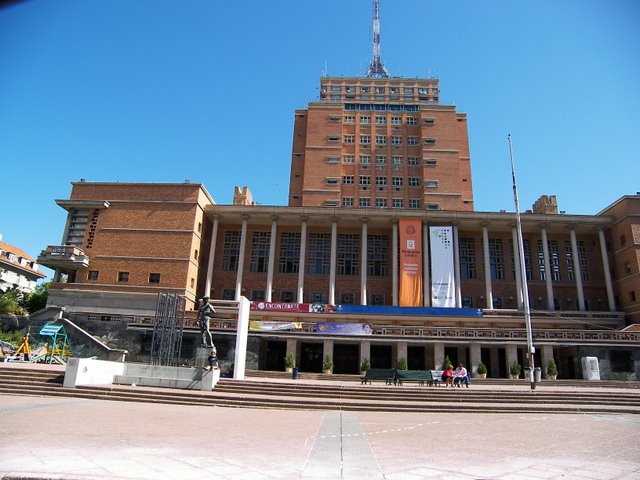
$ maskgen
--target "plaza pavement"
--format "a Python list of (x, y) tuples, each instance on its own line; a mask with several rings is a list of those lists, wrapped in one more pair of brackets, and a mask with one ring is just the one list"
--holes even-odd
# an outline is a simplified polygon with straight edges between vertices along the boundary
[(565, 414), (503, 414), (457, 413), (453, 403), (449, 414), (317, 411), (264, 410), (134, 403), (93, 400), (0, 395), (0, 479), (104, 480), (109, 479), (147, 480), (166, 479), (228, 480), (257, 479), (408, 479), (591, 479), (640, 479), (640, 416), (624, 414), (608, 415)]

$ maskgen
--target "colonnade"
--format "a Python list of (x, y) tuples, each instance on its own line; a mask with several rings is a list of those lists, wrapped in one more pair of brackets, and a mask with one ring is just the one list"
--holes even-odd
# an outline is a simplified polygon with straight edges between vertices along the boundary
[[(482, 222), (482, 246), (484, 257), (485, 301), (484, 309), (493, 309), (493, 294), (490, 259), (489, 236), (489, 222)], [(569, 232), (578, 307), (580, 311), (586, 310), (584, 291), (578, 246), (575, 227), (570, 227)], [(328, 285), (328, 304), (336, 304), (336, 286), (338, 223), (338, 218), (334, 216), (331, 220), (331, 249)], [(297, 303), (304, 303), (304, 289), (309, 216), (301, 216), (300, 221), (300, 233), (301, 237), (297, 291)], [(539, 227), (542, 244), (548, 310), (554, 310), (554, 300), (552, 270), (548, 241), (547, 227), (543, 224)], [(274, 214), (271, 219), (271, 232), (265, 298), (266, 302), (271, 302), (274, 283), (278, 216)], [(392, 254), (391, 258), (392, 282), (392, 305), (397, 306), (399, 295), (398, 220), (392, 220)], [(242, 218), (239, 256), (235, 288), (236, 301), (241, 297), (249, 216), (245, 213)], [(424, 306), (430, 306), (431, 300), (429, 270), (429, 224), (423, 221), (423, 290)], [(604, 234), (600, 227), (598, 233), (609, 311), (615, 311), (615, 302)], [(205, 292), (211, 292), (213, 271), (219, 226), (219, 217), (214, 215), (205, 288)], [(457, 308), (462, 304), (458, 225), (453, 223), (454, 262), (456, 286), (455, 298)], [(522, 283), (516, 227), (514, 223), (512, 230), (516, 279), (517, 303), (520, 310), (523, 306)], [(360, 254), (360, 305), (367, 305), (367, 254)], [(361, 252), (368, 252), (368, 218), (364, 216), (361, 220)]]

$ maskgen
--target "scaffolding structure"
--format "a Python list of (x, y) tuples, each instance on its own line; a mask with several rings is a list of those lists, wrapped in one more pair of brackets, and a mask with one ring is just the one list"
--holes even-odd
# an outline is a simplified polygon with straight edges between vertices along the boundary
[(149, 364), (167, 366), (175, 366), (179, 363), (182, 344), (182, 339), (185, 322), (185, 312), (186, 298), (176, 294), (158, 294), (151, 349)]

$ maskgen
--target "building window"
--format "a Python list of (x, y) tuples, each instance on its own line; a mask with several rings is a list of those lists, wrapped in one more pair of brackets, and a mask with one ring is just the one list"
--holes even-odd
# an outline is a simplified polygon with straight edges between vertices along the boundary
[(386, 125), (386, 118), (382, 116), (376, 116), (376, 125)]
[(331, 164), (336, 164), (339, 162), (340, 158), (339, 156), (335, 155), (330, 155), (326, 157), (326, 163)]
[(329, 142), (338, 142), (340, 139), (340, 135), (328, 135), (327, 139), (328, 139)]
[(427, 203), (425, 207), (428, 210), (439, 210), (439, 204), (437, 203)]
[(401, 125), (402, 123), (402, 118), (400, 117), (391, 117), (391, 124), (394, 125)]
[(263, 290), (253, 290), (252, 293), (251, 299), (252, 301), (261, 302), (265, 301), (265, 291)]
[(402, 187), (403, 185), (403, 177), (395, 176), (393, 176), (392, 179), (392, 186), (398, 188)]
[(129, 280), (129, 272), (118, 272), (118, 282), (128, 282)]
[(544, 256), (543, 245), (542, 240), (538, 240), (537, 244), (538, 248), (538, 269), (541, 281), (545, 281), (546, 279), (546, 273), (544, 260)]
[(386, 235), (368, 235), (367, 240), (367, 276), (388, 276), (389, 272), (389, 237)]
[(190, 281), (190, 287), (191, 289), (195, 288), (195, 278), (191, 278)]
[(342, 293), (340, 302), (344, 305), (351, 305), (355, 303), (355, 295), (352, 293)]
[(408, 165), (411, 166), (419, 166), (420, 164), (419, 158), (414, 156), (409, 156), (408, 159)]
[(369, 135), (360, 135), (360, 143), (364, 145), (369, 145), (371, 142), (371, 136)]
[(384, 304), (384, 295), (382, 294), (372, 294), (371, 297), (371, 305), (376, 306), (383, 306)]
[(503, 244), (502, 239), (489, 238), (489, 252), (490, 262), (491, 280), (504, 280), (505, 275), (504, 268), (504, 259)]
[(362, 208), (369, 208), (370, 206), (370, 198), (364, 197), (366, 198), (361, 197), (359, 200), (359, 207)]
[(353, 185), (354, 183), (354, 176), (352, 175), (346, 175), (342, 177), (342, 184), (345, 185)]
[(238, 231), (226, 231), (223, 244), (222, 266), (222, 271), (227, 271), (232, 272), (237, 271), (239, 257), (240, 241), (241, 233)]
[(368, 187), (366, 188), (362, 188), (367, 190), (371, 183), (370, 182), (370, 176), (359, 176), (359, 185), (362, 187)]
[(349, 115), (344, 117), (344, 122), (347, 124), (355, 124), (355, 116), (351, 116)]
[[(527, 280), (533, 280), (533, 272), (531, 260), (531, 253), (530, 240), (523, 240), (524, 249), (525, 267), (526, 274)], [(512, 266), (512, 279), (516, 280), (516, 270), (515, 272), (516, 262), (514, 256), (513, 240), (509, 238), (509, 246), (510, 258)]]
[(557, 282), (561, 281), (560, 263), (560, 256), (558, 244), (557, 240), (549, 240), (548, 245), (551, 267), (552, 280)]
[(409, 187), (419, 187), (420, 185), (420, 178), (418, 177), (409, 177), (408, 180)]
[(368, 125), (371, 123), (371, 117), (369, 116), (361, 116), (360, 121), (361, 124)]
[(621, 234), (619, 238), (620, 246), (624, 246), (626, 243), (626, 238), (625, 234)]
[(628, 262), (625, 262), (623, 267), (624, 269), (624, 273), (631, 273), (631, 263), (627, 261)]
[(468, 296), (463, 296), (462, 299), (462, 307), (465, 308), (473, 308), (473, 298)]
[(346, 164), (354, 164), (354, 155), (348, 154), (347, 155), (343, 155), (343, 163)]
[(428, 188), (437, 188), (438, 186), (438, 181), (436, 180), (425, 180), (425, 187)]
[(402, 145), (402, 137), (400, 136), (392, 136), (392, 144), (395, 145)]
[(430, 166), (432, 167), (437, 165), (437, 159), (433, 158), (424, 158), (423, 160), (423, 164), (426, 166)]
[(409, 136), (408, 138), (407, 136), (407, 141), (408, 145), (418, 145), (418, 137), (414, 136)]
[(340, 181), (341, 180), (337, 177), (326, 177), (325, 180), (326, 184), (329, 185), (338, 185)]
[(307, 273), (312, 274), (325, 274), (329, 273), (330, 260), (331, 254), (331, 234), (311, 233), (309, 237), (309, 245)]
[(194, 260), (196, 260), (197, 261), (199, 257), (199, 252), (196, 248), (194, 251)]
[(633, 303), (636, 302), (636, 296), (635, 291), (629, 291), (629, 301)]
[(385, 93), (385, 87), (381, 86), (376, 86), (375, 89), (375, 93), (379, 94), (384, 93)]
[(360, 155), (360, 164), (362, 165), (366, 165), (366, 166), (370, 165), (371, 161), (370, 159), (370, 155)]
[(299, 269), (299, 262), (301, 243), (301, 233), (283, 232), (280, 237), (280, 248), (279, 269), (279, 273), (298, 273)]
[(281, 291), (280, 297), (280, 301), (284, 303), (293, 303), (294, 301), (295, 295), (294, 297), (294, 292), (288, 291)]
[(420, 199), (416, 199), (412, 198), (410, 199), (409, 200), (409, 208), (412, 209), (420, 209), (421, 207), (421, 201)]
[(493, 308), (496, 309), (501, 309), (503, 304), (502, 299), (503, 298), (497, 297), (493, 297)]
[(386, 163), (386, 156), (384, 155), (376, 155), (376, 165), (379, 166), (384, 166)]
[(403, 208), (403, 199), (401, 198), (393, 198), (392, 201), (392, 208)]
[(324, 294), (321, 292), (316, 292), (318, 291), (314, 292), (310, 292), (309, 298), (309, 302), (312, 303), (324, 303)]
[(462, 280), (463, 279), (476, 279), (477, 277), (476, 265), (475, 242), (473, 238), (468, 238), (460, 237), (459, 242), (460, 270)]
[(338, 236), (336, 264), (337, 268), (337, 274), (342, 275), (359, 275), (360, 257), (360, 234), (339, 234)]
[(344, 135), (344, 143), (347, 144), (354, 144), (355, 142), (355, 135), (351, 134), (347, 134), (349, 135)]
[(386, 187), (387, 185), (387, 177), (385, 176), (376, 176), (376, 186), (379, 187)]
[(631, 350), (610, 350), (609, 355), (612, 372), (632, 372), (635, 370), (633, 356)]
[(269, 260), (269, 247), (271, 235), (270, 232), (253, 232), (250, 267), (250, 272), (259, 273), (267, 272)]
[(386, 208), (387, 206), (387, 202), (386, 198), (376, 198), (376, 208)]
[(353, 201), (354, 201), (353, 197), (343, 197), (342, 200), (342, 206), (345, 207), (353, 207)]
[(150, 273), (149, 276), (149, 283), (159, 284), (160, 283), (161, 275), (160, 273)]
[(407, 124), (410, 125), (416, 125), (417, 123), (417, 119), (414, 117), (407, 117)]
[(423, 141), (424, 144), (427, 145), (432, 145), (436, 143), (436, 139), (434, 138), (424, 138)]
[(392, 163), (394, 167), (397, 167), (402, 165), (402, 156), (393, 156), (392, 159)]
[(98, 280), (99, 274), (100, 273), (96, 270), (90, 270), (88, 273), (87, 279), (90, 280)]
[(222, 300), (235, 300), (235, 289), (231, 289), (225, 288), (224, 290), (223, 288)]
[(382, 135), (376, 135), (376, 144), (379, 145), (385, 145), (386, 143), (386, 136)]
[[(577, 241), (578, 251), (578, 258), (582, 281), (589, 281), (590, 277), (587, 260), (586, 249), (584, 241)], [(573, 254), (570, 241), (565, 241), (565, 256), (567, 264), (568, 278), (570, 282), (575, 282), (575, 271)]]

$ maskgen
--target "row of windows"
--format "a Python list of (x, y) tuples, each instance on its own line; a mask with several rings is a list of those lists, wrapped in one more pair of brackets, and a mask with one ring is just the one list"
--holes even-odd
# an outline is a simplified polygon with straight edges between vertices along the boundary
[[(306, 294), (308, 303), (327, 303), (327, 298), (325, 292), (317, 291), (312, 291)], [(350, 304), (356, 304), (356, 293), (344, 293), (338, 294), (338, 303), (343, 305)], [(293, 303), (297, 301), (296, 292), (288, 291), (279, 291), (279, 301), (285, 303)], [(385, 305), (385, 298), (384, 294), (374, 294), (369, 294), (369, 305), (375, 305), (380, 306)], [(251, 290), (250, 297), (250, 301), (266, 301), (265, 290)], [(224, 288), (222, 291), (222, 300), (235, 300), (235, 288)]]
[[(407, 164), (410, 166), (414, 166), (427, 165), (432, 166), (437, 164), (437, 159), (433, 158), (421, 158), (417, 156), (407, 156)], [(370, 166), (372, 161), (370, 154), (361, 154), (359, 157), (359, 164), (363, 166)], [(401, 155), (393, 155), (391, 158), (391, 164), (395, 167), (403, 166), (404, 157)], [(346, 165), (351, 165), (355, 164), (355, 156), (352, 154), (346, 154), (342, 156), (342, 163)], [(387, 164), (387, 156), (382, 154), (378, 155), (375, 155), (375, 162), (376, 166), (383, 166)], [(327, 163), (337, 163), (341, 157), (334, 155), (327, 157)]]
[[(404, 177), (396, 176), (391, 177), (391, 183), (388, 182), (389, 178), (385, 176), (375, 176), (375, 185), (378, 187), (385, 187), (390, 184), (393, 187), (404, 187)], [(408, 187), (421, 187), (421, 182), (420, 177), (408, 177)], [(371, 186), (371, 177), (367, 175), (358, 176), (360, 186)], [(344, 175), (342, 178), (342, 185), (354, 185), (355, 175)], [(425, 186), (430, 187), (438, 187), (438, 180), (425, 180)], [(327, 177), (327, 183), (330, 183), (328, 179), (336, 177)]]
[[(558, 240), (548, 240), (548, 248), (551, 279), (556, 282), (563, 281), (561, 270), (561, 263), (564, 255), (568, 282), (575, 282), (575, 276), (574, 259), (570, 241), (564, 241), (564, 250), (561, 252)], [(459, 238), (460, 263), (461, 275), (463, 279), (477, 279), (477, 268), (475, 238)], [(489, 253), (491, 280), (505, 280), (505, 264), (504, 239), (489, 238)], [(580, 272), (583, 281), (590, 281), (590, 276), (585, 244), (583, 241), (577, 241)], [(548, 273), (545, 268), (543, 243), (538, 239), (537, 244), (537, 279), (542, 281), (546, 280)], [(534, 268), (531, 253), (531, 240), (524, 240), (525, 271), (528, 280), (534, 280)], [(516, 279), (513, 240), (508, 239), (508, 247), (511, 264), (511, 279)]]
[[(361, 115), (359, 118), (359, 123), (362, 125), (372, 125), (372, 117), (367, 115)], [(384, 126), (388, 123), (387, 117), (383, 116), (374, 116), (375, 125)], [(403, 125), (403, 118), (399, 116), (393, 116), (389, 120), (389, 124), (397, 126)], [(344, 118), (344, 123), (349, 124), (356, 124), (356, 115), (346, 115)], [(417, 117), (406, 117), (406, 124), (412, 126), (417, 125)]]
[[(418, 87), (377, 86), (371, 85), (361, 85), (359, 89), (359, 93), (368, 93), (383, 94), (388, 92), (390, 94), (414, 94), (417, 90), (417, 93), (422, 95), (433, 94), (438, 94), (438, 88)], [(357, 93), (359, 88), (355, 85), (331, 85), (329, 90), (334, 93), (344, 92), (347, 93)], [(327, 86), (322, 85), (322, 92), (326, 93), (328, 90)]]
[[(359, 234), (339, 234), (337, 238), (337, 254), (336, 258), (337, 274), (342, 275), (359, 275), (361, 250)], [(306, 260), (307, 264), (306, 272), (312, 274), (329, 274), (331, 247), (331, 234), (310, 233)], [(389, 237), (385, 235), (367, 235), (367, 274), (371, 276), (388, 276), (389, 264)], [(283, 273), (298, 273), (299, 269), (301, 237), (300, 233), (282, 232), (280, 236), (280, 247), (278, 265), (278, 272)], [(250, 272), (263, 273), (268, 269), (269, 256), (270, 232), (253, 232), (251, 248)], [(222, 271), (237, 271), (240, 251), (240, 231), (226, 231), (224, 239), (222, 261)]]
[[(370, 145), (372, 136), (368, 134), (361, 134), (359, 137), (361, 145)], [(388, 137), (384, 135), (375, 135), (375, 141), (376, 145), (387, 145), (387, 141)], [(420, 139), (416, 136), (408, 136), (406, 139), (408, 145), (412, 146), (419, 145)], [(356, 136), (353, 134), (347, 134), (342, 137), (345, 144), (355, 144), (355, 140)], [(403, 136), (391, 136), (391, 144), (396, 146), (403, 145)], [(422, 138), (423, 144), (435, 144), (436, 140), (433, 138)], [(332, 142), (336, 142), (340, 140), (340, 135), (329, 135), (328, 140)]]
[(394, 111), (419, 112), (419, 105), (403, 104), (375, 104), (353, 103), (345, 103), (344, 106), (344, 110), (349, 111)]
[[(117, 281), (123, 283), (129, 282), (130, 278), (130, 272), (120, 271), (117, 275)], [(149, 273), (148, 279), (148, 283), (155, 284), (159, 284), (161, 279), (161, 273)], [(95, 281), (99, 280), (100, 272), (97, 270), (89, 270), (87, 276), (87, 280)]]
[[(370, 208), (373, 206), (376, 208), (388, 208), (388, 203), (387, 198), (375, 198), (375, 205), (372, 206), (371, 198), (367, 197), (360, 197), (358, 200), (358, 208)], [(401, 209), (405, 208), (404, 198), (391, 198), (391, 207), (397, 209)], [(421, 199), (412, 198), (408, 200), (408, 209), (421, 209)], [(352, 208), (355, 206), (354, 201), (354, 197), (348, 196), (342, 198), (342, 207), (348, 208)], [(429, 209), (435, 210), (439, 209), (438, 204), (428, 204), (425, 206)]]

